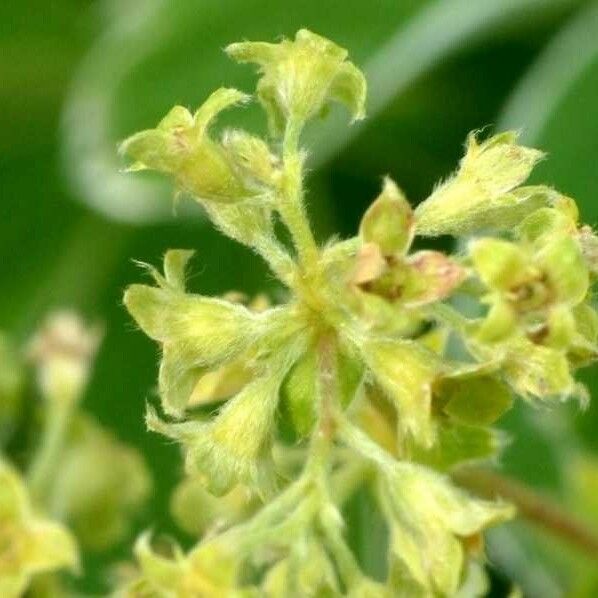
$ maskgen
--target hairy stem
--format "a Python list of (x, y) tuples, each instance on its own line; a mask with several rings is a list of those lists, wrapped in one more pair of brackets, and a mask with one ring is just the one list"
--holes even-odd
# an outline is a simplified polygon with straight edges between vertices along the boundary
[(299, 127), (290, 120), (285, 131), (283, 143), (283, 162), (284, 166), (282, 190), (278, 208), (283, 221), (290, 232), (301, 263), (306, 269), (312, 266), (317, 260), (319, 252), (309, 224), (303, 202), (302, 177), (303, 162), (298, 149)]
[(598, 559), (598, 534), (589, 528), (587, 524), (565, 510), (554, 501), (538, 493), (522, 483), (486, 469), (470, 467), (454, 473), (453, 477), (457, 483), (475, 493), (488, 498), (500, 497), (514, 504), (517, 508), (520, 515), (531, 522), (565, 540), (594, 558)]
[(272, 272), (281, 282), (290, 287), (293, 280), (293, 273), (295, 269), (295, 264), (292, 258), (276, 239), (269, 235), (264, 235), (256, 241), (254, 247), (257, 253), (266, 261)]

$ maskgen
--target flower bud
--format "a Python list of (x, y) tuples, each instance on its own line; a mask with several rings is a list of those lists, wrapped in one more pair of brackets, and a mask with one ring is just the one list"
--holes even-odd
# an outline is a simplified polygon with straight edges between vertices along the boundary
[(561, 350), (536, 344), (526, 339), (515, 339), (504, 346), (504, 370), (505, 378), (517, 394), (528, 400), (563, 400), (576, 393), (577, 389), (575, 382), (571, 374), (570, 367), (566, 354)]
[(241, 174), (245, 178), (255, 179), (256, 186), (262, 185), (275, 186), (279, 175), (278, 165), (278, 158), (270, 152), (268, 145), (261, 139), (240, 130), (226, 130), (222, 138), (222, 145), (229, 156), (233, 165)]
[(415, 211), (417, 234), (432, 236), (445, 234), (458, 235), (467, 234), (487, 227), (504, 228), (517, 224), (528, 213), (547, 204), (557, 194), (546, 187), (516, 188), (527, 179), (535, 164), (545, 155), (541, 151), (516, 145), (517, 134), (512, 131), (496, 135), (481, 143), (473, 132), (468, 138), (466, 152), (456, 174), (438, 187)]
[(242, 593), (236, 594), (237, 587), (236, 580), (237, 566), (230, 547), (225, 548), (220, 544), (199, 544), (186, 555), (174, 544), (170, 549), (171, 555), (164, 555), (158, 552), (151, 546), (149, 533), (144, 533), (135, 543), (135, 555), (139, 564), (139, 576), (116, 596), (146, 596), (150, 595), (199, 596), (206, 598), (218, 598), (222, 596), (241, 597)]
[(155, 129), (146, 130), (135, 134), (123, 142), (120, 147), (120, 153), (129, 156), (135, 161), (129, 170), (151, 169), (171, 175), (179, 189), (191, 194), (200, 200), (229, 203), (239, 201), (255, 195), (234, 167), (228, 154), (221, 144), (213, 140), (209, 135), (209, 127), (216, 116), (223, 110), (235, 104), (247, 101), (248, 96), (234, 89), (220, 88), (211, 95), (193, 115), (184, 107), (176, 106), (162, 120)]
[(300, 538), (293, 546), (293, 553), (280, 561), (268, 571), (263, 583), (264, 596), (271, 598), (285, 598), (290, 595), (303, 596), (336, 596), (340, 595), (335, 569), (322, 545), (315, 539)]
[(244, 42), (231, 44), (225, 50), (236, 61), (256, 63), (259, 67), (261, 75), (257, 88), (258, 97), (267, 112), (271, 131), (276, 134), (283, 132), (287, 120), (301, 125), (321, 112), (330, 99), (345, 104), (352, 113), (354, 120), (363, 118), (366, 92), (366, 84), (364, 76), (356, 66), (346, 60), (347, 51), (328, 40), (303, 28), (297, 32), (294, 42), (286, 39), (277, 44), (258, 42)]
[(71, 405), (79, 400), (87, 383), (95, 355), (102, 336), (99, 327), (87, 328), (76, 314), (69, 312), (57, 312), (49, 316), (44, 324), (31, 341), (28, 352), (30, 359), (36, 364), (39, 387), (47, 401)]

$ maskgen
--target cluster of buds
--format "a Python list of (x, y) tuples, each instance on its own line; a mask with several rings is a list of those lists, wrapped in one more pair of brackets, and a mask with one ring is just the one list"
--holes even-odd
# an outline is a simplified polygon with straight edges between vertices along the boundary
[[(25, 595), (63, 595), (63, 585), (58, 573), (66, 569), (79, 574), (79, 549), (101, 551), (112, 547), (127, 537), (138, 511), (149, 495), (151, 482), (147, 468), (139, 452), (121, 443), (80, 408), (101, 336), (98, 326), (89, 328), (76, 313), (64, 311), (51, 314), (35, 334), (25, 351), (9, 350), (8, 345), (3, 346), (0, 368), (0, 429), (7, 434), (2, 439), (3, 454), (0, 463), (0, 595), (13, 598)], [(35, 436), (35, 444), (27, 448), (21, 439), (19, 452), (28, 451), (25, 476), (8, 459), (14, 455), (13, 441), (17, 434), (13, 421), (16, 408), (32, 397), (24, 390), (33, 390), (33, 385), (25, 386), (27, 361), (34, 366), (39, 403), (27, 405), (29, 410), (38, 409), (42, 427)]]
[[(139, 165), (171, 174), (175, 184), (201, 202), (214, 223), (227, 235), (256, 249), (288, 290), (285, 303), (272, 306), (262, 300), (247, 305), (233, 297), (207, 297), (187, 292), (184, 273), (192, 252), (168, 250), (162, 272), (148, 265), (156, 285), (132, 285), (125, 293), (124, 303), (141, 329), (162, 347), (159, 384), (162, 415), (150, 406), (146, 419), (149, 428), (181, 444), (187, 476), (173, 499), (176, 517), (202, 537), (187, 555), (174, 545), (167, 554), (153, 548), (148, 535), (138, 540), (136, 574), (120, 590), (122, 596), (427, 596), (484, 595), (482, 532), (513, 515), (513, 508), (504, 502), (483, 500), (457, 487), (448, 474), (465, 463), (496, 459), (504, 442), (491, 426), (511, 406), (514, 396), (550, 402), (585, 393), (572, 375), (597, 357), (598, 316), (590, 303), (598, 243), (591, 229), (579, 226), (574, 202), (546, 186), (522, 186), (542, 152), (520, 146), (514, 133), (499, 134), (484, 141), (472, 133), (459, 170), (414, 210), (390, 178), (364, 216), (356, 237), (319, 246), (314, 239), (303, 208), (303, 154), (298, 137), (306, 122), (320, 114), (332, 99), (344, 103), (358, 119), (364, 113), (365, 79), (340, 47), (310, 32), (300, 31), (293, 42), (232, 44), (226, 51), (238, 61), (257, 63), (261, 73), (256, 93), (267, 115), (273, 140), (261, 140), (239, 131), (225, 133), (219, 142), (207, 137), (206, 124), (217, 111), (248, 96), (233, 90), (219, 90), (194, 115), (176, 107), (156, 129), (132, 136), (121, 148)], [(344, 502), (361, 486), (370, 492), (389, 529), (387, 576), (371, 579), (348, 544), (342, 512)], [(409, 252), (415, 236), (468, 235), (466, 250), (452, 255), (430, 250)], [(274, 213), (288, 229), (290, 242), (279, 240), (270, 223)], [(465, 295), (480, 310), (473, 315), (458, 309)], [(211, 514), (213, 521), (190, 517), (194, 506)]]

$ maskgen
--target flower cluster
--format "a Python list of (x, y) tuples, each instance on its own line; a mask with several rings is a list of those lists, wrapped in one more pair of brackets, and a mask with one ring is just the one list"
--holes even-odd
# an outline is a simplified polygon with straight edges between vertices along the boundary
[[(304, 155), (299, 133), (333, 101), (343, 102), (357, 119), (364, 115), (365, 79), (341, 47), (306, 30), (277, 44), (246, 41), (226, 48), (234, 59), (259, 65), (257, 95), (268, 117), (272, 138), (264, 141), (240, 130), (226, 131), (215, 141), (206, 128), (218, 111), (249, 97), (231, 89), (217, 91), (193, 114), (178, 106), (154, 129), (134, 135), (121, 146), (136, 167), (150, 168), (170, 174), (176, 186), (198, 200), (219, 230), (259, 252), (287, 290), (286, 302), (272, 306), (261, 299), (249, 304), (238, 296), (207, 297), (186, 291), (185, 274), (191, 251), (167, 251), (162, 272), (148, 265), (155, 284), (129, 286), (123, 301), (140, 328), (161, 346), (159, 389), (163, 417), (151, 406), (146, 417), (148, 427), (181, 444), (187, 475), (172, 501), (177, 519), (203, 537), (187, 555), (174, 545), (168, 554), (153, 548), (147, 535), (138, 540), (136, 574), (120, 590), (122, 596), (478, 596), (484, 593), (482, 532), (514, 515), (511, 505), (472, 496), (452, 483), (450, 471), (472, 461), (496, 459), (502, 445), (501, 435), (490, 426), (511, 406), (514, 397), (547, 402), (585, 395), (573, 372), (597, 358), (598, 317), (589, 299), (596, 274), (596, 237), (588, 227), (580, 227), (574, 201), (545, 186), (522, 186), (542, 152), (518, 145), (514, 132), (483, 139), (472, 133), (459, 169), (414, 210), (392, 179), (386, 178), (380, 195), (366, 211), (356, 237), (319, 246), (312, 235), (303, 201)], [(381, 580), (369, 577), (348, 544), (342, 511), (345, 501), (360, 487), (367, 487), (389, 527), (387, 576)], [(410, 251), (415, 236), (468, 236), (454, 255), (430, 250)], [(290, 242), (279, 239), (272, 224), (274, 214), (288, 228)], [(461, 309), (464, 297), (477, 311)], [(211, 517), (193, 517), (194, 506)]]
[[(26, 351), (18, 351), (3, 344), (0, 366), (0, 424), (3, 434), (0, 441), (0, 595), (10, 598), (23, 596), (63, 595), (62, 581), (57, 573), (66, 570), (79, 574), (79, 550), (101, 551), (112, 547), (127, 537), (135, 517), (149, 494), (151, 483), (145, 463), (137, 451), (123, 444), (80, 408), (81, 402), (101, 336), (98, 328), (87, 327), (73, 312), (58, 312), (49, 316), (30, 342)], [(30, 410), (38, 409), (41, 428), (36, 430), (34, 446), (13, 445), (18, 431), (23, 437), (34, 436), (16, 425), (14, 415), (30, 396), (25, 381), (28, 362), (34, 366), (37, 382), (38, 404), (31, 402), (26, 406)], [(15, 452), (28, 454), (24, 475), (9, 460)]]

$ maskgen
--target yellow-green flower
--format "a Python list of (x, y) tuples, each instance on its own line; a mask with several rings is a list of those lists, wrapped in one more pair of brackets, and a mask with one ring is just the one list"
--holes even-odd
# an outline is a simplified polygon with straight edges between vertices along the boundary
[(277, 44), (261, 42), (242, 42), (229, 45), (226, 49), (227, 53), (237, 61), (257, 63), (262, 75), (257, 87), (258, 96), (267, 113), (272, 131), (278, 133), (284, 130), (287, 120), (301, 125), (322, 111), (328, 101), (333, 100), (345, 104), (351, 111), (354, 119), (364, 118), (366, 87), (365, 79), (359, 68), (346, 60), (348, 52), (329, 40), (306, 29), (297, 32), (294, 42), (286, 39)]
[(505, 229), (519, 223), (522, 218), (536, 209), (552, 202), (559, 194), (546, 187), (519, 187), (527, 178), (535, 165), (544, 155), (541, 151), (517, 145), (517, 133), (510, 131), (493, 136), (480, 143), (475, 132), (467, 138), (466, 153), (460, 163), (458, 171), (435, 189), (433, 193), (415, 209), (417, 233), (426, 237), (446, 234), (457, 235), (466, 234), (488, 228), (495, 229)]
[(114, 593), (115, 598), (190, 598), (195, 596), (205, 598), (257, 598), (258, 594), (250, 588), (242, 588), (237, 584), (238, 562), (234, 555), (234, 547), (212, 544), (200, 544), (191, 550), (188, 554), (184, 554), (178, 546), (171, 546), (171, 556), (161, 555), (151, 547), (150, 534), (143, 534), (138, 540), (135, 546), (135, 553), (139, 570), (135, 578)]
[(490, 311), (479, 331), (480, 338), (486, 342), (500, 341), (518, 329), (534, 342), (565, 349), (572, 341), (575, 335), (575, 322), (572, 309), (583, 302), (589, 290), (589, 274), (584, 262), (580, 246), (572, 235), (556, 234), (540, 244), (525, 245), (492, 238), (479, 239), (470, 244), (469, 251), (475, 271), (490, 292), (485, 299), (490, 305)]
[(485, 528), (502, 522), (512, 517), (514, 513), (513, 508), (505, 504), (476, 499), (455, 487), (446, 479), (420, 466), (401, 464), (396, 471), (381, 482), (379, 493), (383, 509), (390, 524), (389, 570), (389, 582), (398, 595), (423, 598), (429, 596), (454, 596), (459, 588), (467, 562), (466, 540), (482, 532)]
[(391, 179), (387, 177), (380, 195), (367, 210), (360, 224), (360, 239), (362, 243), (357, 255), (355, 268), (352, 275), (352, 283), (368, 295), (376, 295), (393, 304), (407, 308), (414, 308), (445, 299), (461, 284), (466, 276), (466, 272), (456, 261), (452, 260), (440, 252), (425, 250), (408, 255), (416, 230), (414, 213), (406, 198)]
[(70, 532), (60, 524), (36, 514), (32, 507), (25, 487), (18, 473), (5, 462), (0, 460), (0, 595), (6, 598), (17, 598), (24, 593), (35, 575), (64, 568), (75, 569), (78, 563), (78, 554), (75, 541)]
[[(221, 111), (233, 105), (247, 101), (249, 97), (235, 89), (221, 88), (214, 92), (194, 114), (181, 106), (175, 106), (160, 122), (156, 128), (139, 132), (122, 143), (120, 151), (134, 160), (130, 170), (150, 169), (171, 175), (179, 189), (189, 193), (201, 200), (229, 203), (238, 201), (259, 195), (259, 187), (255, 186), (236, 168), (234, 158), (224, 145), (210, 137), (209, 128), (212, 122)], [(228, 147), (233, 144), (229, 140)]]

